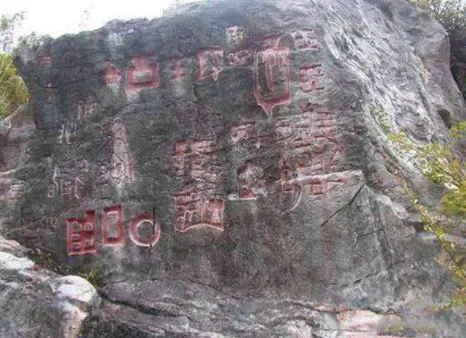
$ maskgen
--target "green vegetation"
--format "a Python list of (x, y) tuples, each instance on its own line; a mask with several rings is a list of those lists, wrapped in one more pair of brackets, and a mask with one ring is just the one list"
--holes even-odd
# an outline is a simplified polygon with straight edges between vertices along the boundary
[(4, 53), (11, 52), (14, 40), (14, 31), (24, 18), (24, 13), (18, 13), (12, 16), (0, 15), (0, 53)]
[(466, 4), (461, 0), (408, 0), (412, 3), (416, 5), (426, 11), (429, 15), (437, 20), (447, 31), (450, 35), (459, 30), (464, 30), (466, 23)]
[(14, 111), (18, 106), (27, 101), (28, 97), (28, 90), (22, 78), (18, 76), (10, 54), (0, 54), (0, 118), (6, 116)]
[(0, 119), (12, 113), (20, 105), (26, 102), (28, 98), (28, 93), (27, 88), (22, 78), (18, 76), (10, 53), (13, 45), (13, 33), (18, 24), (25, 18), (22, 12), (13, 16), (0, 15), (0, 49), (3, 53), (0, 54)]
[(18, 42), (18, 46), (17, 44), (16, 50), (23, 48), (28, 48), (37, 49), (40, 45), (46, 41), (46, 40), (51, 39), (51, 37), (47, 35), (38, 35), (34, 32), (33, 32), (28, 35), (19, 37)]
[[(399, 133), (388, 136), (391, 142), (401, 148), (406, 156), (416, 160), (423, 175), (430, 180), (445, 187), (445, 192), (443, 196), (441, 206), (433, 212), (419, 201), (414, 192), (405, 184), (404, 189), (421, 218), (425, 230), (433, 233), (447, 253), (437, 260), (450, 272), (457, 287), (455, 296), (448, 306), (466, 305), (466, 245), (460, 241), (462, 237), (451, 235), (461, 230), (466, 231), (466, 162), (462, 159), (449, 146), (436, 143), (420, 146), (411, 141), (405, 133)], [(466, 120), (451, 129), (452, 139), (457, 143), (462, 139), (466, 138)]]

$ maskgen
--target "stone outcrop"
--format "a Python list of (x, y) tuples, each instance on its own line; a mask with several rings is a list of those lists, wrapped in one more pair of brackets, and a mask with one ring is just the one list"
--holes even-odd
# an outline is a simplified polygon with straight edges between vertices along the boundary
[(83, 320), (87, 317), (90, 307), (99, 305), (99, 298), (94, 287), (81, 277), (75, 276), (69, 276), (63, 277), (41, 268), (25, 256), (27, 250), (16, 242), (7, 240), (0, 236), (0, 337), (64, 337), (68, 338), (77, 337), (81, 329)]
[[(460, 312), (448, 309), (438, 310), (452, 298), (453, 285), (447, 272), (433, 260), (440, 252), (435, 240), (416, 226), (415, 216), (401, 186), (407, 181), (429, 205), (438, 202), (438, 196), (421, 178), (415, 159), (405, 157), (388, 139), (389, 134), (404, 130), (414, 142), (449, 142), (448, 124), (466, 117), (464, 102), (449, 70), (448, 39), (441, 26), (403, 0), (314, 0), (227, 1), (213, 0), (187, 5), (168, 15), (153, 21), (112, 22), (98, 30), (48, 41), (35, 50), (22, 50), (16, 61), (32, 95), (23, 124), (14, 126), (7, 120), (1, 130), (4, 186), (1, 197), (1, 234), (51, 256), (56, 266), (94, 276), (102, 300), (83, 321), (85, 314), (57, 322), (55, 332), (66, 323), (82, 323), (78, 336), (89, 337), (461, 337), (465, 329)], [(14, 130), (22, 146), (9, 145)], [(24, 154), (14, 163), (14, 152)]]

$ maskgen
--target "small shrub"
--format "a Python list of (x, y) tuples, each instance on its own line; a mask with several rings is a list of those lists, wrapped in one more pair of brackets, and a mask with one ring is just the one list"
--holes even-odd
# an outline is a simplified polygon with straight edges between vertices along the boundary
[(455, 31), (460, 29), (464, 29), (466, 25), (466, 4), (461, 0), (410, 0), (408, 1), (414, 4), (426, 11), (429, 15), (437, 20), (446, 29), (449, 34), (451, 34)]
[[(450, 273), (456, 285), (456, 295), (446, 307), (466, 305), (466, 248), (451, 235), (458, 226), (466, 226), (466, 161), (457, 155), (446, 145), (434, 143), (426, 145), (420, 145), (413, 143), (405, 133), (398, 133), (389, 136), (390, 141), (402, 151), (404, 155), (417, 164), (424, 177), (445, 187), (445, 191), (440, 208), (432, 212), (429, 208), (421, 203), (414, 192), (404, 182), (404, 189), (421, 218), (425, 230), (433, 233), (440, 243), (445, 251), (446, 255), (437, 259)], [(466, 137), (466, 120), (453, 127), (450, 131), (453, 140), (457, 142)]]
[(0, 54), (0, 118), (4, 117), (13, 112), (19, 106), (27, 101), (29, 96), (27, 88), (22, 78), (17, 75), (16, 69), (13, 63), (11, 55), (7, 54)]

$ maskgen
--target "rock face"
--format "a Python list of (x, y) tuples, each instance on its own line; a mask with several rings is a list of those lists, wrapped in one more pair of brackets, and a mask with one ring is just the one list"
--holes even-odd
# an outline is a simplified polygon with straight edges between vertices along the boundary
[(25, 257), (26, 249), (22, 247), (16, 242), (6, 240), (0, 235), (0, 337), (63, 337), (70, 338), (78, 336), (83, 322), (91, 305), (98, 306), (99, 298), (94, 287), (81, 277), (73, 276), (61, 277), (41, 268)]
[[(466, 329), (459, 314), (451, 310), (431, 311), (449, 301), (453, 288), (447, 272), (433, 260), (440, 251), (431, 237), (413, 227), (413, 216), (401, 185), (407, 181), (429, 203), (436, 203), (436, 195), (426, 189), (414, 162), (403, 158), (386, 136), (403, 129), (415, 142), (449, 141), (447, 123), (466, 117), (463, 101), (449, 70), (448, 40), (441, 26), (404, 1), (360, 0), (212, 1), (191, 4), (155, 21), (113, 22), (99, 30), (46, 42), (39, 49), (22, 51), (16, 62), (33, 95), (25, 119), (35, 121), (23, 143), (24, 160), (14, 163), (10, 148), (3, 147), (5, 179), (11, 180), (1, 192), (1, 232), (25, 245), (51, 254), (58, 265), (95, 276), (103, 300), (82, 325), (80, 337), (462, 337)], [(2, 132), (4, 143), (9, 144), (9, 134)]]

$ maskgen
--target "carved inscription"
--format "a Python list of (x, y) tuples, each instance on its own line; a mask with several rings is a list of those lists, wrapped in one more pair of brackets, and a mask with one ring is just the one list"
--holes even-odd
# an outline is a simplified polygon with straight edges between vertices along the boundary
[(81, 219), (75, 218), (67, 218), (67, 251), (68, 255), (76, 255), (93, 254), (97, 252), (97, 247), (95, 223), (95, 211), (86, 211), (86, 217)]
[(311, 29), (305, 29), (291, 33), (291, 35), (293, 39), (295, 44), (295, 48), (300, 51), (305, 51), (310, 50), (315, 51), (319, 49), (319, 46), (318, 46), (316, 37), (313, 30)]
[(215, 173), (218, 172), (215, 157), (215, 153), (217, 149), (215, 141), (211, 140), (190, 141), (182, 139), (176, 142), (175, 145), (175, 152), (173, 156), (173, 163), (175, 171), (175, 175), (180, 179), (184, 181), (197, 180), (197, 187), (201, 186), (208, 189), (215, 189), (215, 182), (218, 178)]
[(113, 144), (111, 177), (114, 184), (120, 187), (135, 180), (134, 163), (132, 155), (129, 146), (126, 128), (121, 119), (116, 118), (112, 126), (112, 138)]
[(304, 191), (309, 195), (317, 197), (327, 195), (331, 184), (343, 184), (345, 175), (341, 171), (341, 148), (334, 135), (336, 130), (336, 114), (320, 109), (315, 109), (310, 102), (301, 106), (301, 113), (277, 120), (275, 124), (275, 132), (274, 136), (277, 142), (281, 142), (286, 151), (286, 156), (283, 160), (281, 175), (281, 191), (288, 194), (305, 187)]
[(170, 80), (173, 81), (179, 81), (187, 77), (188, 73), (187, 66), (187, 60), (183, 59), (179, 59), (177, 60), (172, 60), (170, 63)]
[(175, 226), (175, 230), (181, 232), (185, 232), (194, 228), (210, 227), (223, 232), (223, 214), (225, 205), (225, 201), (222, 199), (203, 199), (199, 193), (194, 189), (190, 189), (175, 195), (175, 205), (177, 217)]
[(256, 199), (260, 195), (267, 196), (266, 192), (265, 185), (263, 178), (264, 173), (262, 168), (259, 166), (248, 161), (244, 166), (240, 167), (237, 171), (238, 194), (239, 199)]
[[(136, 245), (144, 247), (151, 247), (155, 246), (158, 241), (160, 237), (161, 230), (158, 220), (154, 219), (153, 215), (141, 215), (131, 220), (129, 235), (131, 239)], [(141, 228), (146, 225), (145, 233), (143, 235)]]
[(27, 191), (27, 187), (26, 182), (13, 179), (5, 178), (6, 179), (0, 178), (0, 200), (4, 200), (11, 203), (15, 204), (23, 199)]
[(49, 198), (60, 197), (67, 200), (79, 200), (84, 196), (85, 185), (81, 177), (82, 174), (89, 171), (87, 160), (82, 160), (80, 161), (72, 161), (63, 165), (62, 167), (55, 165), (54, 173), (52, 178), (52, 182), (47, 186), (47, 197)]
[(285, 163), (282, 166), (280, 174), (280, 180), (281, 188), (282, 192), (291, 192), (293, 191), (295, 182), (294, 181), (294, 177), (292, 169)]
[[(97, 248), (96, 210), (86, 211), (86, 215), (83, 219), (73, 218), (67, 218), (67, 251), (68, 255), (74, 255), (97, 254)], [(123, 247), (125, 243), (124, 217), (122, 205), (113, 205), (115, 206), (105, 207), (102, 211), (102, 247)], [(158, 219), (151, 215), (139, 215), (130, 221), (130, 225), (128, 231), (129, 237), (135, 245), (143, 247), (154, 247), (160, 238), (161, 230), (160, 223)], [(220, 218), (214, 213), (203, 216), (213, 222), (218, 222)]]
[(155, 88), (159, 87), (160, 83), (159, 78), (159, 68), (158, 64), (155, 60), (155, 56), (136, 56), (132, 58), (130, 66), (128, 67), (127, 76), (127, 89), (129, 92), (144, 89), (151, 88)]
[(297, 169), (299, 174), (307, 176), (331, 172), (334, 167), (335, 159), (339, 157), (339, 147), (337, 141), (330, 138), (324, 137), (315, 137), (313, 140), (312, 145), (306, 145), (302, 146), (296, 150), (297, 158)]
[(334, 113), (320, 110), (315, 110), (311, 104), (303, 105), (301, 114), (296, 116), (292, 116), (289, 120), (283, 119), (276, 122), (275, 136), (277, 141), (284, 142), (285, 146), (290, 148), (296, 168), (297, 173), (301, 176), (307, 176), (327, 174), (338, 170), (339, 161), (341, 160), (341, 150), (337, 140), (333, 135), (336, 127), (336, 117)]
[(345, 182), (344, 174), (337, 175), (319, 175), (313, 176), (304, 181), (303, 185), (307, 186), (309, 190), (309, 195), (313, 196), (324, 195), (328, 194), (329, 188), (329, 184), (344, 184)]
[(295, 128), (295, 126), (293, 122), (286, 118), (280, 118), (274, 123), (274, 127), (273, 132), (275, 142), (285, 144), (291, 139), (294, 134)]
[[(254, 120), (232, 125), (231, 142), (235, 147), (253, 143), (260, 147), (260, 139), (270, 140), (278, 146), (283, 155), (278, 166), (280, 193), (298, 195), (298, 203), (303, 191), (316, 198), (326, 195), (334, 184), (344, 184), (345, 176), (334, 173), (340, 170), (341, 148), (335, 135), (336, 115), (323, 109), (316, 110), (309, 104), (300, 110), (281, 118), (268, 120), (266, 133), (259, 135)], [(211, 139), (182, 139), (175, 142), (172, 163), (175, 177), (184, 185), (173, 197), (176, 213), (175, 230), (183, 233), (193, 229), (209, 227), (220, 231), (224, 230), (225, 199), (219, 198), (223, 172), (216, 142)], [(272, 117), (274, 108), (292, 102), (290, 78), (290, 48), (293, 52), (316, 51), (319, 47), (313, 30), (306, 29), (253, 41), (251, 51), (239, 48), (246, 39), (244, 26), (231, 26), (226, 29), (227, 44), (232, 47), (227, 59), (232, 67), (253, 67), (253, 94), (258, 104), (265, 112), (268, 117)], [(111, 165), (100, 167), (95, 178), (95, 184), (106, 184), (110, 182), (120, 188), (124, 185), (135, 181), (135, 164), (130, 150), (126, 128), (121, 119), (116, 119), (112, 125), (112, 150)], [(87, 211), (84, 219), (67, 219), (67, 248), (70, 255), (78, 255), (96, 252), (94, 223), (95, 211)], [(154, 55), (133, 57), (126, 73), (126, 85), (127, 93), (147, 88), (156, 88), (160, 86), (159, 66)], [(236, 170), (237, 195), (233, 199), (254, 200), (267, 195), (264, 176), (264, 168), (252, 161), (247, 161)], [(152, 248), (160, 240), (161, 230), (159, 221), (151, 215), (143, 214), (129, 221), (128, 236), (135, 245)], [(123, 208), (119, 205), (102, 209), (102, 246), (125, 246), (125, 234)], [(214, 47), (198, 51), (199, 66), (198, 81), (210, 78), (217, 82), (224, 67), (224, 52), (221, 48)], [(84, 184), (79, 176), (64, 177), (57, 165), (52, 181), (47, 192), (48, 197), (81, 198)], [(323, 64), (317, 63), (300, 67), (298, 74), (300, 90), (306, 94), (312, 94), (326, 90)], [(189, 76), (186, 58), (168, 61), (167, 80), (177, 93), (182, 93), (181, 83)], [(59, 144), (70, 144), (76, 131), (76, 124), (63, 122), (58, 139)], [(107, 60), (105, 74), (105, 84), (120, 84), (122, 79), (121, 73), (111, 62)], [(97, 105), (91, 100), (78, 101), (78, 121), (91, 116)], [(48, 104), (56, 101), (56, 88), (49, 82), (45, 88)], [(49, 89), (55, 89), (54, 95), (47, 93)]]
[(234, 67), (243, 67), (248, 65), (250, 60), (253, 59), (253, 55), (251, 51), (247, 50), (241, 50), (230, 53), (228, 56), (228, 60), (230, 64)]
[(235, 47), (239, 46), (244, 41), (245, 37), (245, 30), (244, 26), (231, 26), (226, 29), (226, 38), (227, 42), (230, 46)]
[(113, 65), (110, 61), (106, 61), (106, 68), (105, 72), (104, 79), (105, 84), (120, 84), (122, 78), (121, 71)]
[(233, 144), (236, 145), (240, 144), (243, 142), (254, 141), (258, 147), (260, 144), (260, 139), (258, 133), (256, 129), (255, 122), (247, 122), (239, 124), (232, 124), (231, 139)]
[(304, 67), (300, 68), (299, 72), (301, 85), (301, 90), (305, 93), (317, 92), (325, 90), (325, 89), (322, 83), (322, 80), (324, 76), (321, 64), (315, 64), (308, 67)]
[(17, 183), (13, 184), (12, 184), (8, 192), (8, 198), (13, 201), (18, 201), (22, 199), (23, 199), (24, 196), (27, 188), (26, 183), (22, 182)]
[(109, 207), (104, 208), (102, 212), (102, 242), (104, 246), (124, 246), (125, 237), (124, 236), (123, 211), (120, 205)]
[(271, 117), (273, 108), (278, 105), (282, 105), (291, 102), (291, 95), (289, 75), (289, 61), (288, 57), (289, 53), (289, 49), (284, 47), (280, 48), (276, 47), (273, 42), (277, 39), (272, 39), (269, 43), (275, 47), (270, 47), (257, 51), (255, 55), (254, 70), (254, 94), (258, 103), (264, 110), (267, 115)]
[(170, 64), (169, 75), (169, 83), (175, 95), (179, 96), (184, 93), (183, 82), (188, 76), (187, 59), (178, 59), (176, 60), (171, 60), (169, 64)]
[(74, 180), (67, 180), (65, 179), (60, 181), (60, 187), (61, 197), (65, 198), (66, 199), (74, 199), (78, 200), (83, 197), (81, 192), (84, 188), (84, 184), (80, 178), (75, 176)]
[(223, 173), (216, 157), (217, 147), (215, 141), (211, 140), (202, 140), (196, 141), (180, 140), (175, 143), (175, 151), (173, 157), (173, 165), (176, 177), (180, 180), (186, 183), (191, 182), (194, 187), (186, 189), (179, 193), (175, 194), (175, 198), (176, 220), (175, 229), (181, 232), (185, 232), (193, 228), (207, 226), (215, 228), (219, 230), (223, 230), (223, 217), (224, 201), (215, 197), (219, 182)]
[(224, 63), (223, 61), (224, 53), (222, 49), (218, 48), (212, 48), (208, 49), (198, 52), (199, 64), (199, 72), (197, 80), (202, 80), (211, 77), (217, 82), (219, 74), (223, 69)]

